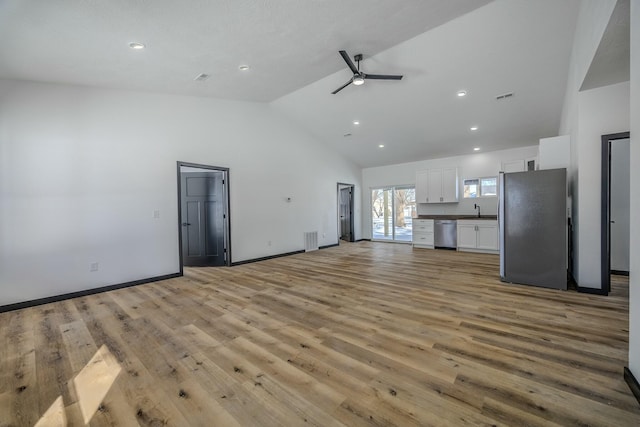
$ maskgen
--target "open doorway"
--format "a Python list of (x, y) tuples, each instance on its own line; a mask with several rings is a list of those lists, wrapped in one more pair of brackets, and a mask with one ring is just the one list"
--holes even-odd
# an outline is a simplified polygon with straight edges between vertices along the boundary
[(337, 183), (338, 193), (338, 235), (339, 241), (341, 240), (349, 242), (355, 242), (354, 231), (354, 202), (353, 198), (354, 188), (354, 184)]
[(629, 275), (629, 255), (630, 243), (629, 239), (630, 217), (630, 207), (629, 203), (630, 191), (630, 165), (629, 161), (630, 137), (630, 132), (602, 135), (602, 171), (601, 236), (601, 271), (602, 293), (606, 295), (611, 291), (611, 274)]
[(181, 268), (185, 266), (231, 266), (229, 208), (229, 199), (228, 192), (229, 182), (228, 177), (229, 169), (183, 162), (178, 162), (178, 216), (179, 222), (180, 262)]

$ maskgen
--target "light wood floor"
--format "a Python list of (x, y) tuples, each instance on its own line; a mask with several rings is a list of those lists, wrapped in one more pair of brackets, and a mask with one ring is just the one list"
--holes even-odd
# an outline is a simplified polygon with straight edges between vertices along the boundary
[(614, 279), (612, 296), (606, 297), (505, 284), (498, 280), (498, 256), (415, 249), (405, 245), (364, 242), (229, 268), (187, 268), (184, 277), (6, 313), (0, 315), (0, 426), (28, 426), (66, 416), (69, 425), (105, 425), (242, 426), (425, 425), (522, 425), (640, 426), (640, 407), (622, 378), (628, 350), (628, 284), (622, 277)]

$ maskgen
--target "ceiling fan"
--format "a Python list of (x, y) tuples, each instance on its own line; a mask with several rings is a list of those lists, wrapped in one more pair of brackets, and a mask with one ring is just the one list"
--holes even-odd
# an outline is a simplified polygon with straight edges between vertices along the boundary
[(344, 50), (338, 51), (350, 69), (353, 73), (353, 77), (349, 81), (339, 88), (332, 92), (334, 95), (352, 83), (355, 85), (362, 85), (365, 79), (392, 80), (401, 80), (403, 76), (401, 75), (390, 75), (370, 74), (366, 74), (360, 71), (360, 62), (363, 58), (363, 54), (356, 54), (353, 59), (358, 63), (357, 68)]

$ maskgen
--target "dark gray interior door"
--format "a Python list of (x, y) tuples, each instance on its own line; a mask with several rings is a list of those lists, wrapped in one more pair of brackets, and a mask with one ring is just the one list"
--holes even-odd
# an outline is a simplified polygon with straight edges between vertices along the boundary
[(630, 252), (630, 202), (629, 197), (631, 193), (630, 184), (630, 138), (611, 141), (610, 172), (610, 270), (617, 272), (629, 272)]
[(352, 241), (352, 226), (351, 228), (352, 220), (351, 204), (352, 196), (352, 188), (350, 187), (340, 189), (340, 203), (339, 207), (340, 215), (341, 240)]
[(212, 171), (208, 172), (181, 172), (181, 202), (183, 266), (220, 266), (225, 265), (225, 230), (224, 205), (225, 201), (224, 190), (224, 171)]

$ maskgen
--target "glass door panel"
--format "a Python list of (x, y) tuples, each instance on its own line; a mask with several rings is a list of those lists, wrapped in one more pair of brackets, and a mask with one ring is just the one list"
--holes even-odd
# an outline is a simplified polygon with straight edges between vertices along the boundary
[(412, 242), (412, 219), (416, 212), (415, 193), (415, 187), (392, 187), (388, 188), (372, 189), (372, 240), (378, 240), (399, 241)]
[(376, 189), (372, 190), (372, 223), (373, 227), (372, 234), (372, 238), (378, 240), (393, 240), (393, 220), (392, 216), (393, 208), (393, 192), (391, 188), (386, 189)]
[(394, 210), (395, 214), (394, 219), (394, 240), (412, 242), (412, 218), (416, 211), (415, 194), (415, 188), (406, 188), (396, 187), (394, 190)]

